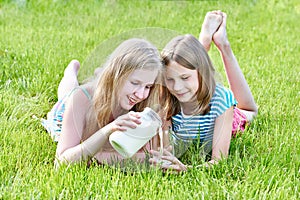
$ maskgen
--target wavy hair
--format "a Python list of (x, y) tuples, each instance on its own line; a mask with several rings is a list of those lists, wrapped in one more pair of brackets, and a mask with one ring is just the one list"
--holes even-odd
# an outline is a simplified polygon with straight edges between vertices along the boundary
[(143, 39), (134, 38), (125, 41), (120, 44), (109, 57), (105, 64), (102, 72), (97, 81), (91, 107), (88, 118), (87, 127), (90, 133), (106, 125), (110, 122), (110, 117), (116, 108), (118, 100), (118, 95), (128, 77), (134, 70), (141, 69), (147, 69), (151, 70), (155, 69), (159, 69), (159, 74), (154, 85), (150, 90), (148, 98), (134, 106), (131, 110), (138, 111), (142, 111), (147, 106), (151, 107), (159, 103), (159, 82), (161, 74), (162, 64), (159, 53), (156, 47), (149, 42)]

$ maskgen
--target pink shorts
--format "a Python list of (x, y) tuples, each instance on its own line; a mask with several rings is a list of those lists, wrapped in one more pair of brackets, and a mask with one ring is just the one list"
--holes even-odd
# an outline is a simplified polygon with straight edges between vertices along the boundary
[(232, 135), (235, 136), (236, 136), (237, 132), (242, 132), (244, 131), (246, 126), (248, 123), (246, 115), (243, 113), (237, 108), (235, 108), (234, 111), (233, 118), (232, 131)]

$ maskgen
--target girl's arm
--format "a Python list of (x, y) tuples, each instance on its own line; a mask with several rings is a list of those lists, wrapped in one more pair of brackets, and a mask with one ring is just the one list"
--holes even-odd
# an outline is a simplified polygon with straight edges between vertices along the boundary
[(213, 164), (223, 157), (227, 157), (228, 155), (230, 144), (231, 137), (232, 133), (233, 113), (233, 107), (230, 107), (221, 115), (216, 119), (215, 124), (213, 139), (212, 144), (212, 160), (208, 162)]
[(90, 100), (85, 96), (81, 90), (77, 90), (69, 99), (66, 105), (63, 120), (62, 130), (59, 142), (58, 143), (56, 153), (56, 161), (63, 163), (68, 163), (79, 162), (83, 160), (87, 160), (88, 158), (93, 156), (103, 145), (107, 140), (107, 136), (109, 133), (109, 127), (105, 127), (96, 132), (94, 137), (94, 143), (92, 143), (91, 138), (88, 139), (84, 142), (82, 142), (83, 137), (83, 133), (86, 121), (86, 116), (88, 109), (90, 105)]
[(77, 91), (79, 92), (75, 92), (66, 105), (63, 122), (63, 126), (59, 142), (58, 143), (56, 153), (56, 162), (63, 163), (72, 163), (87, 160), (92, 157), (98, 152), (100, 151), (104, 144), (108, 142), (108, 138), (111, 133), (117, 130), (124, 131), (128, 127), (134, 128), (140, 123), (139, 116), (137, 113), (130, 112), (130, 113), (123, 115), (119, 117), (115, 120), (97, 131), (84, 141), (82, 141), (84, 128), (86, 124), (86, 115), (88, 111), (90, 104), (90, 100), (85, 96), (81, 90)]
[(171, 145), (163, 150), (163, 154), (162, 156), (160, 151), (151, 150), (150, 153), (153, 157), (149, 159), (149, 161), (152, 165), (160, 167), (163, 171), (172, 170), (170, 171), (178, 172), (176, 173), (187, 171), (187, 170), (189, 166), (188, 166), (184, 164), (177, 158), (171, 153), (172, 149)]
[[(232, 132), (233, 114), (233, 107), (230, 107), (221, 115), (216, 119), (212, 144), (212, 159), (205, 166), (211, 166), (208, 164), (215, 164), (222, 158), (228, 156), (229, 149)], [(163, 156), (159, 151), (151, 150), (150, 152), (153, 156), (149, 161), (151, 164), (160, 166), (164, 170), (173, 170), (179, 172), (185, 171), (190, 167), (184, 164), (177, 158), (171, 153), (171, 149), (165, 149)], [(162, 162), (162, 160), (170, 162)]]

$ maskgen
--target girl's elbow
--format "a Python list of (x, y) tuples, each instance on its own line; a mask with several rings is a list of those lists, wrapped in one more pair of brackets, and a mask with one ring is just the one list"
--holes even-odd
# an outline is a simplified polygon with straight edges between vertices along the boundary
[(67, 153), (68, 152), (62, 152), (64, 153), (56, 154), (55, 161), (55, 166), (59, 166), (63, 164), (68, 164), (66, 165), (74, 163), (79, 160), (73, 155), (73, 156)]
[(71, 161), (66, 160), (66, 158), (61, 154), (56, 154), (54, 164), (54, 165), (57, 169), (60, 165), (69, 163)]

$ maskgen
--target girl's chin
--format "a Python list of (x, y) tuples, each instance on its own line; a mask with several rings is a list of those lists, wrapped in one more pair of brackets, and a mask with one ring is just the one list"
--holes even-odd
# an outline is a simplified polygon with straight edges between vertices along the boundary
[(194, 102), (192, 101), (197, 101), (196, 97), (195, 96), (191, 96), (187, 94), (180, 96), (176, 96), (176, 97), (178, 100), (179, 101), (183, 103)]
[(128, 111), (132, 109), (137, 103), (138, 103), (140, 102), (135, 102), (135, 103), (128, 101), (130, 102), (127, 102), (120, 106), (122, 107), (119, 109), (127, 110)]
[(126, 105), (121, 107), (120, 109), (122, 109), (126, 111), (128, 111), (132, 109), (133, 108), (135, 104), (134, 105), (130, 104), (128, 104)]
[(183, 97), (177, 97), (177, 99), (181, 102), (186, 102), (190, 100), (189, 98)]
[(178, 99), (180, 103), (192, 103), (193, 101), (193, 100), (189, 98), (190, 99), (184, 98), (180, 99)]

